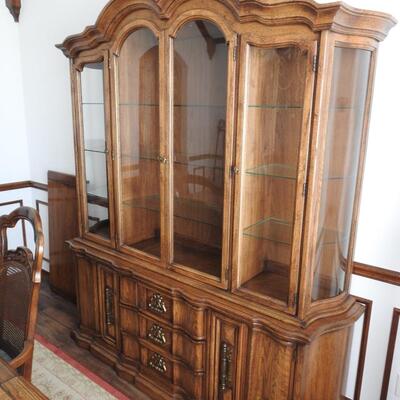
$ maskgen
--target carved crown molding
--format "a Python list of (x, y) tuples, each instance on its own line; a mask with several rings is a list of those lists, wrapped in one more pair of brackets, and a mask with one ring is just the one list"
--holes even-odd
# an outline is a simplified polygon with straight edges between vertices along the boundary
[(14, 19), (15, 22), (19, 22), (19, 18), (21, 6), (21, 0), (6, 0), (6, 6), (9, 10)]
[[(312, 0), (285, 1), (277, 0), (214, 0), (219, 4), (228, 9), (233, 17), (240, 22), (257, 21), (266, 25), (304, 24), (314, 31), (330, 30), (340, 33), (365, 36), (380, 41), (384, 39), (390, 30), (398, 21), (390, 15), (385, 13), (368, 11), (357, 9), (340, 2), (324, 4), (318, 4)], [(99, 16), (95, 25), (87, 27), (82, 33), (68, 37), (62, 44), (57, 45), (67, 57), (74, 58), (82, 51), (94, 48), (102, 44), (110, 42), (120, 22), (128, 15), (136, 10), (141, 10), (145, 9), (153, 11), (161, 19), (169, 19), (183, 5), (189, 2), (198, 8), (202, 7), (202, 0), (112, 0), (103, 10)]]

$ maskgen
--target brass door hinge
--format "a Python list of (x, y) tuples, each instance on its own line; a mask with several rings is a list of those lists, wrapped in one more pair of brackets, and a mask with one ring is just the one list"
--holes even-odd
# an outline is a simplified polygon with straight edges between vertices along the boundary
[(308, 189), (308, 185), (306, 181), (303, 185), (303, 189), (302, 194), (304, 198), (307, 194)]
[(312, 71), (315, 72), (317, 71), (318, 67), (318, 56), (316, 55), (313, 56), (312, 65)]
[(233, 59), (235, 63), (237, 60), (238, 46), (236, 46), (238, 45), (234, 46), (233, 51)]

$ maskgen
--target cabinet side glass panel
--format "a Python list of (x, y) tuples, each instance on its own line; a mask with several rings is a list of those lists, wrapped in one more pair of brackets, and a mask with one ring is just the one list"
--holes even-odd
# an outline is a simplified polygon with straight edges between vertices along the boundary
[(221, 277), (224, 190), (225, 140), (227, 85), (228, 46), (223, 34), (215, 24), (204, 20), (196, 20), (185, 24), (180, 30), (174, 41), (174, 49), (173, 148), (173, 231), (174, 235), (173, 262), (216, 277)]
[(119, 166), (121, 173), (121, 194), (120, 198), (121, 222), (121, 239), (122, 244), (147, 253), (159, 258), (161, 249), (160, 232), (160, 163), (159, 159), (160, 149), (159, 116), (159, 47), (157, 38), (148, 28), (141, 28), (130, 34), (122, 46), (118, 62), (118, 73), (119, 91), (118, 104), (119, 130)]
[(295, 220), (295, 202), (300, 142), (303, 119), (303, 108), (307, 70), (307, 52), (296, 47), (266, 48), (249, 45), (246, 85), (244, 148), (242, 167), (241, 245), (239, 253), (239, 283), (242, 290), (274, 298), (287, 303), (289, 291), (293, 228)]
[(103, 63), (91, 63), (85, 65), (81, 74), (81, 101), (83, 132), (83, 137), (87, 202), (87, 212), (88, 218), (87, 225), (90, 232), (98, 235), (104, 238), (110, 238), (109, 210), (107, 170), (107, 144), (105, 126)]
[(371, 58), (371, 52), (367, 50), (339, 47), (335, 47), (334, 54), (333, 75), (329, 106), (327, 133), (325, 148), (322, 186), (321, 190), (316, 249), (313, 259), (313, 273), (314, 277), (312, 295), (313, 300), (323, 299), (333, 297), (343, 292), (347, 267), (352, 220), (361, 144)]

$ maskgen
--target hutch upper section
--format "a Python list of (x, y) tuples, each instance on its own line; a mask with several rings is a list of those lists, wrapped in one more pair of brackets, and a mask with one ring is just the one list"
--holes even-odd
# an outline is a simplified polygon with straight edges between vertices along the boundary
[(303, 320), (313, 320), (319, 313), (351, 307), (348, 292), (377, 46), (396, 21), (387, 14), (358, 10), (341, 3), (319, 5), (311, 1), (203, 0), (113, 0), (106, 6), (94, 26), (88, 27), (82, 34), (69, 37), (60, 47), (71, 60), (81, 237), (85, 243), (103, 247), (134, 263), (185, 282), (230, 292), (250, 305), (266, 305), (265, 312), (279, 310)]

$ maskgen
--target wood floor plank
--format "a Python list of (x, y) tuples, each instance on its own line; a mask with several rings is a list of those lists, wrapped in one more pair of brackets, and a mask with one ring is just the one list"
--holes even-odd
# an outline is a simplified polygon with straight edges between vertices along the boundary
[(39, 302), (39, 309), (37, 327), (37, 334), (38, 334), (89, 370), (97, 375), (109, 384), (124, 394), (130, 399), (141, 400), (150, 400), (148, 397), (139, 391), (132, 385), (118, 377), (113, 368), (95, 358), (90, 352), (77, 346), (70, 336), (72, 330), (78, 327), (78, 318), (76, 308), (74, 304), (53, 293), (49, 287), (47, 278), (43, 277)]

